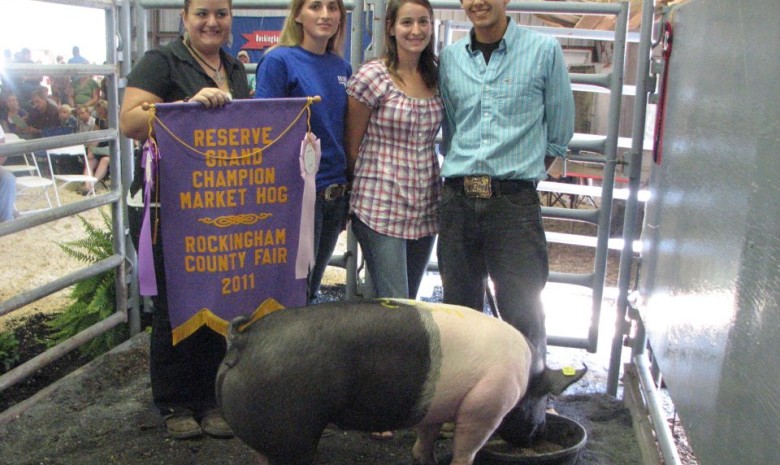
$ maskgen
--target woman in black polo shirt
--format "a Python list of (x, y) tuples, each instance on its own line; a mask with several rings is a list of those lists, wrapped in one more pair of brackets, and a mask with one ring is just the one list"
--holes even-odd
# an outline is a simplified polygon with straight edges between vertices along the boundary
[[(249, 89), (244, 65), (221, 49), (231, 36), (232, 18), (232, 4), (230, 0), (185, 0), (181, 15), (185, 30), (184, 36), (158, 49), (147, 52), (129, 74), (120, 115), (120, 130), (125, 136), (141, 141), (147, 140), (148, 114), (142, 107), (144, 103), (191, 101), (199, 102), (209, 108), (222, 106), (231, 100), (249, 98)], [(158, 295), (153, 298), (154, 307), (150, 354), (150, 369), (153, 400), (164, 419), (169, 434), (176, 439), (195, 437), (204, 432), (215, 437), (232, 437), (232, 432), (217, 409), (214, 390), (216, 372), (225, 352), (225, 339), (220, 335), (205, 326), (173, 347), (167, 303), (161, 240), (154, 245), (155, 268), (158, 279)], [(135, 214), (130, 215), (131, 233), (136, 243), (140, 229), (139, 213), (136, 208)], [(137, 171), (136, 177), (143, 175)]]

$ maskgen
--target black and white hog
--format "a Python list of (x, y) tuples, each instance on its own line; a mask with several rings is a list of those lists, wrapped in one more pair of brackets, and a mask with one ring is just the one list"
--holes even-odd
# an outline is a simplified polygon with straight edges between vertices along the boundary
[(311, 465), (322, 432), (329, 422), (345, 430), (383, 431), (415, 427), (418, 437), (412, 451), (414, 464), (435, 465), (434, 444), (443, 423), (451, 421), (455, 424), (452, 465), (468, 465), (508, 413), (514, 409), (512, 424), (505, 427), (517, 437), (528, 437), (539, 432), (543, 418), (523, 418), (515, 408), (529, 391), (539, 395), (559, 393), (582, 376), (584, 369), (569, 377), (541, 365), (523, 335), (507, 323), (465, 307), (406, 300), (382, 299), (366, 301), (328, 303), (273, 312), (238, 331), (246, 319), (232, 321), (228, 339), (229, 348), (217, 375), (216, 391), (222, 412), (235, 435), (261, 454), (261, 461), (276, 465)]

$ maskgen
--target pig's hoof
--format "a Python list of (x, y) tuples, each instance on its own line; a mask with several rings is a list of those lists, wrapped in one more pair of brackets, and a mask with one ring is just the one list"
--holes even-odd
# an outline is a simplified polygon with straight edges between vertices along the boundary
[(383, 432), (372, 432), (370, 436), (372, 439), (377, 440), (388, 440), (393, 439), (394, 435), (392, 431), (385, 431)]

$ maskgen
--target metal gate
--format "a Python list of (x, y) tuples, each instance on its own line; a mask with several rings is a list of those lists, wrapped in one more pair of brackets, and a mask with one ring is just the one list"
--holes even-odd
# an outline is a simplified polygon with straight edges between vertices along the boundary
[[(11, 156), (94, 142), (109, 142), (112, 184), (109, 192), (72, 203), (24, 215), (14, 220), (0, 224), (0, 237), (22, 233), (31, 228), (110, 204), (113, 232), (113, 253), (110, 257), (15, 296), (0, 303), (0, 316), (8, 314), (78, 282), (111, 270), (115, 271), (116, 301), (116, 312), (105, 319), (21, 365), (0, 376), (0, 392), (22, 380), (34, 372), (114, 327), (128, 322), (128, 285), (132, 280), (130, 275), (132, 268), (126, 255), (122, 169), (118, 128), (118, 83), (120, 76), (117, 67), (117, 22), (118, 9), (113, 1), (83, 0), (73, 0), (67, 4), (100, 9), (105, 12), (107, 54), (105, 65), (74, 65), (4, 64), (5, 77), (13, 77), (27, 74), (53, 76), (65, 76), (104, 75), (107, 83), (109, 110), (108, 120), (109, 129), (90, 132), (48, 137), (0, 145), (0, 156)], [(0, 415), (0, 422), (5, 422), (27, 408), (29, 402), (25, 401), (15, 405)]]

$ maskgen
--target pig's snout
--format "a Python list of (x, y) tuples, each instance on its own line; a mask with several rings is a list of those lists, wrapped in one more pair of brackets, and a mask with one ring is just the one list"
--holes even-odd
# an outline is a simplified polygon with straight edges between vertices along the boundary
[(500, 437), (509, 443), (517, 447), (529, 447), (541, 438), (546, 426), (546, 398), (533, 402), (526, 400), (517, 407), (513, 408), (503, 419), (497, 431)]
[(547, 367), (540, 373), (533, 376), (526, 397), (504, 417), (497, 431), (500, 437), (506, 441), (518, 447), (528, 447), (542, 438), (545, 431), (546, 421), (547, 398), (548, 394), (560, 395), (566, 389), (584, 376), (587, 371), (587, 366), (583, 364), (583, 368), (576, 370), (571, 369), (559, 370), (553, 370)]

